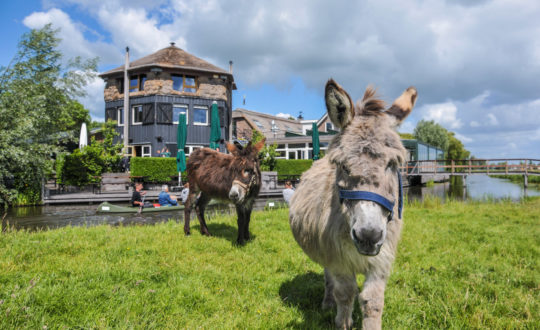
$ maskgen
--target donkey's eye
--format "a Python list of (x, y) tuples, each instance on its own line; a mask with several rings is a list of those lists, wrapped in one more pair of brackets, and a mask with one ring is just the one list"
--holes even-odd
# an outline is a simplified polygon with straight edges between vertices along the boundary
[(246, 178), (250, 176), (251, 174), (251, 170), (243, 170), (243, 176)]

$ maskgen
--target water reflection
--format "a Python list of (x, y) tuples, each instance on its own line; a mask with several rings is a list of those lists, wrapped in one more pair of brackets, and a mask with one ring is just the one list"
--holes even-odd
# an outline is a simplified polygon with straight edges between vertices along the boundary
[[(132, 225), (150, 225), (171, 220), (179, 222), (183, 222), (183, 211), (162, 212), (135, 214), (96, 214), (98, 204), (92, 205), (73, 205), (26, 207), (13, 208), (9, 210), (7, 215), (2, 221), (2, 229), (13, 226), (17, 229), (26, 229), (30, 230), (56, 228), (69, 225), (76, 226), (93, 226), (103, 224), (108, 224), (113, 226)], [(531, 186), (525, 191), (522, 185), (499, 179), (491, 178), (486, 175), (470, 175), (463, 183), (459, 178), (447, 183), (436, 184), (430, 187), (408, 187), (405, 191), (409, 200), (421, 200), (426, 196), (436, 196), (444, 200), (449, 197), (459, 199), (509, 198), (514, 200), (518, 200), (525, 196), (540, 196), (539, 185)], [(207, 209), (206, 214), (210, 219), (216, 215), (227, 214), (235, 214), (234, 206), (227, 204), (210, 205)], [(264, 199), (256, 200), (255, 209), (262, 209), (271, 201), (275, 202), (276, 206), (285, 202), (280, 197), (272, 200)], [(193, 211), (193, 221), (197, 222)]]
[(524, 189), (522, 184), (518, 184), (507, 180), (492, 178), (486, 175), (472, 175), (463, 180), (461, 177), (453, 177), (451, 182), (436, 184), (430, 187), (420, 187), (416, 186), (407, 188), (405, 190), (409, 200), (421, 200), (426, 196), (436, 196), (444, 200), (449, 197), (462, 200), (470, 198), (475, 200), (496, 199), (509, 198), (507, 199), (518, 200), (528, 196), (540, 196), (539, 187), (530, 185), (528, 189)]
[[(34, 230), (45, 229), (52, 229), (67, 226), (93, 226), (103, 224), (108, 224), (113, 226), (134, 225), (151, 225), (172, 220), (178, 222), (183, 222), (184, 211), (171, 211), (155, 212), (136, 214), (110, 214), (96, 213), (99, 204), (92, 205), (82, 205), (38, 206), (13, 208), (9, 209), (6, 217), (2, 222), (2, 229), (10, 228)], [(236, 214), (234, 206), (230, 204), (215, 204), (208, 206), (205, 212), (205, 216), (208, 220), (217, 215), (228, 214)], [(275, 200), (261, 199), (256, 201), (254, 209), (263, 209), (269, 201)], [(197, 222), (195, 212), (192, 211), (193, 221)], [(275, 199), (276, 206), (283, 200)]]

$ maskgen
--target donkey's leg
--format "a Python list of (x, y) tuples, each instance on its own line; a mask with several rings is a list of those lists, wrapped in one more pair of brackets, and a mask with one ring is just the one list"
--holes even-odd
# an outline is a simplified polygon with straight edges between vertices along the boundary
[(245, 209), (243, 205), (235, 205), (237, 213), (237, 222), (238, 230), (237, 243), (238, 245), (242, 245), (245, 243), (244, 238), (244, 234), (246, 223), (246, 214)]
[(252, 206), (253, 205), (245, 206), (245, 207), (249, 207), (245, 209), (245, 214), (244, 225), (243, 236), (244, 240), (249, 241), (250, 239), (249, 227), (251, 214), (252, 210)]
[(334, 284), (332, 276), (330, 275), (328, 270), (325, 267), (324, 271), (325, 285), (325, 290), (324, 297), (322, 303), (322, 308), (324, 309), (328, 309), (332, 308), (336, 306), (336, 304), (334, 296)]
[(210, 201), (211, 199), (208, 195), (203, 192), (201, 192), (200, 196), (197, 201), (196, 204), (196, 211), (200, 225), (200, 230), (202, 235), (210, 236), (204, 217), (204, 212), (207, 205)]
[(190, 235), (190, 223), (191, 211), (195, 203), (195, 199), (196, 193), (195, 189), (191, 189), (189, 193), (188, 197), (185, 203), (184, 210), (184, 232), (186, 236)]
[(337, 305), (337, 314), (335, 320), (336, 327), (339, 329), (351, 329), (353, 324), (352, 318), (352, 314), (355, 298), (358, 293), (358, 287), (356, 281), (356, 276), (353, 274), (348, 275), (338, 274), (333, 274), (329, 271), (325, 272), (332, 277), (334, 298)]
[(379, 278), (366, 274), (366, 279), (363, 286), (363, 289), (359, 296), (360, 305), (362, 310), (363, 317), (362, 324), (364, 329), (381, 329), (382, 323), (382, 317), (384, 302), (384, 294), (386, 283), (386, 279)]

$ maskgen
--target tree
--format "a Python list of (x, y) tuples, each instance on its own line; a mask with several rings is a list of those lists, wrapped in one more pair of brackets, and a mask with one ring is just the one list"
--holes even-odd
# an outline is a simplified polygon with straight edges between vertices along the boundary
[[(259, 153), (258, 158), (259, 156), (261, 170), (266, 171), (273, 171), (276, 165), (276, 158), (278, 154), (276, 150), (277, 148), (277, 144), (269, 145), (265, 144), (263, 148)], [(252, 132), (252, 136), (251, 143), (254, 144), (262, 140), (264, 136), (260, 131), (253, 129)]]
[(446, 159), (459, 160), (464, 160), (469, 158), (471, 153), (467, 150), (466, 150), (463, 144), (460, 140), (455, 137), (455, 133), (453, 132), (447, 132), (449, 143), (449, 145), (446, 154)]
[(75, 141), (82, 122), (90, 122), (89, 112), (74, 98), (85, 95), (84, 86), (95, 75), (97, 58), (87, 61), (76, 58), (66, 65), (62, 65), (62, 55), (57, 49), (58, 43), (57, 32), (50, 24), (40, 29), (35, 29), (23, 35), (18, 46), (18, 51), (8, 67), (0, 67), (0, 206), (13, 203), (17, 196), (29, 192), (35, 195), (35, 191), (40, 191), (42, 179), (53, 170), (51, 156), (62, 151), (62, 142)]
[(429, 121), (421, 120), (417, 125), (414, 130), (413, 134), (416, 139), (439, 148), (445, 151), (448, 149), (448, 143), (449, 145), (447, 130), (438, 124), (433, 121)]

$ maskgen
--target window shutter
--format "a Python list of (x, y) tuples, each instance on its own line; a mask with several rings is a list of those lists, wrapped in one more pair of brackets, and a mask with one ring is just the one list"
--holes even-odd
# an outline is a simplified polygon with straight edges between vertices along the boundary
[(224, 107), (218, 107), (218, 111), (220, 118), (220, 127), (225, 127), (227, 122), (227, 114)]
[(105, 117), (106, 121), (111, 120), (117, 120), (116, 108), (107, 108), (105, 113)]
[(152, 103), (148, 103), (143, 105), (143, 124), (147, 125), (148, 124), (153, 124), (154, 122), (154, 104)]
[(168, 103), (158, 103), (157, 106), (157, 120), (156, 120), (158, 124), (172, 124), (173, 111), (173, 107), (172, 104)]

